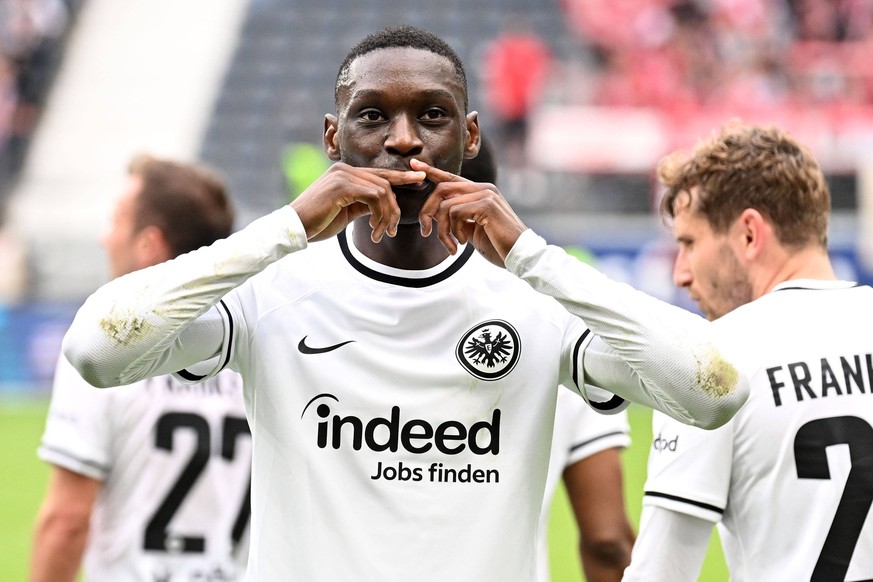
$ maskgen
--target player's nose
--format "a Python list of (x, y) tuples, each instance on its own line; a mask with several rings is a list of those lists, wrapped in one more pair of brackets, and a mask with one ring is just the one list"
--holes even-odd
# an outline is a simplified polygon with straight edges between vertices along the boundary
[(690, 286), (693, 277), (686, 257), (684, 251), (680, 249), (676, 257), (673, 268), (673, 276), (674, 284), (679, 287), (686, 287)]
[(399, 115), (391, 122), (388, 135), (385, 144), (385, 148), (393, 153), (405, 156), (413, 156), (420, 155), (423, 149), (423, 143), (417, 130), (415, 120), (411, 119), (405, 115)]

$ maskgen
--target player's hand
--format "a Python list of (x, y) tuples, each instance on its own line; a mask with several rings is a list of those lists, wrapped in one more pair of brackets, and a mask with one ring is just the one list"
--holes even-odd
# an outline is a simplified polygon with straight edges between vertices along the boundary
[(457, 175), (438, 169), (418, 160), (412, 159), (411, 164), (412, 169), (423, 171), (437, 187), (423, 205), (419, 218), (423, 236), (429, 236), (433, 229), (433, 221), (437, 223), (438, 238), (451, 254), (456, 253), (458, 244), (472, 243), (475, 248), (492, 263), (502, 267), (506, 256), (521, 234), (527, 228), (517, 216), (494, 184), (475, 183)]
[(308, 241), (322, 240), (338, 234), (352, 221), (362, 216), (370, 215), (369, 224), (372, 229), (371, 238), (374, 242), (379, 242), (383, 235), (395, 236), (400, 217), (400, 210), (391, 187), (418, 183), (426, 178), (423, 171), (404, 171), (356, 167), (337, 161), (291, 203), (304, 225)]

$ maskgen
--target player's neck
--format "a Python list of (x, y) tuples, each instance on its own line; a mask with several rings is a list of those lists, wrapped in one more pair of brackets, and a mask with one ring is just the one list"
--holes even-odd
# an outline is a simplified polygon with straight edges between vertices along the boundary
[(826, 250), (814, 247), (810, 247), (790, 253), (786, 256), (770, 271), (769, 276), (762, 277), (758, 296), (768, 293), (777, 285), (787, 281), (804, 279), (817, 280), (836, 280), (837, 278)]
[(442, 262), (448, 257), (448, 253), (438, 239), (435, 227), (430, 237), (422, 238), (418, 224), (399, 225), (396, 237), (384, 236), (379, 243), (373, 243), (370, 237), (371, 230), (365, 217), (356, 222), (353, 232), (353, 243), (359, 251), (369, 258), (381, 264), (395, 268), (407, 270), (421, 270), (430, 268)]

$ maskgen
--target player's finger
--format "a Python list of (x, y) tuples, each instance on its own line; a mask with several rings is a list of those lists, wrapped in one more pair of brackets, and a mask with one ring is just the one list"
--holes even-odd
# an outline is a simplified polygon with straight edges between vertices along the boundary
[(471, 195), (485, 196), (490, 194), (489, 189), (480, 184), (462, 178), (458, 181), (452, 181), (451, 184), (444, 182), (439, 183), (434, 191), (423, 204), (419, 214), (419, 220), (422, 236), (430, 236), (433, 228), (433, 221), (439, 222), (442, 204), (445, 201), (455, 197)]
[(427, 179), (438, 184), (444, 182), (470, 182), (467, 179), (455, 174), (439, 169), (419, 160), (413, 158), (410, 163), (411, 167), (415, 170), (423, 171), (426, 175)]
[[(400, 212), (388, 178), (397, 179), (394, 175), (389, 174), (387, 178), (376, 174), (369, 170), (339, 163), (335, 166), (337, 171), (335, 188), (339, 195), (333, 202), (337, 207), (335, 212), (344, 212), (346, 223), (365, 215), (369, 216), (368, 222), (373, 231), (370, 237), (379, 240), (384, 233), (396, 227)], [(396, 172), (400, 174), (415, 174), (415, 172)]]
[(433, 222), (436, 221), (438, 225), (446, 218), (447, 209), (443, 207), (443, 202), (455, 196), (461, 195), (463, 193), (449, 191), (438, 185), (437, 187), (424, 202), (419, 213), (419, 223), (422, 236), (426, 237), (430, 236), (433, 230)]
[(493, 184), (477, 183), (462, 178), (458, 181), (446, 182), (439, 183), (434, 191), (422, 206), (419, 216), (419, 222), (423, 236), (429, 236), (432, 231), (434, 221), (439, 222), (445, 213), (444, 202), (457, 197), (465, 197), (465, 201), (481, 198), (489, 198), (499, 194)]
[(391, 186), (400, 186), (420, 183), (426, 179), (425, 173), (421, 171), (405, 170), (396, 170), (381, 168), (356, 168), (370, 181), (377, 186), (378, 194), (377, 199), (370, 203), (371, 213), (369, 224), (372, 229), (371, 238), (374, 242), (379, 242), (384, 234), (395, 237), (400, 218), (400, 210)]
[(474, 222), (477, 216), (475, 212), (475, 204), (482, 198), (479, 192), (461, 194), (441, 201), (433, 219), (437, 224), (438, 238), (446, 249), (452, 254), (456, 253), (458, 244), (466, 244), (475, 226)]
[(404, 185), (415, 184), (424, 181), (427, 177), (425, 171), (415, 170), (395, 170), (379, 168), (368, 168), (364, 170), (385, 180), (392, 185)]
[(400, 217), (400, 209), (390, 184), (387, 180), (383, 180), (374, 186), (362, 202), (366, 203), (370, 214), (368, 223), (372, 230), (370, 235), (372, 241), (378, 243), (386, 233), (390, 236), (395, 236)]
[[(384, 234), (395, 237), (400, 218), (400, 209), (391, 185), (415, 184), (425, 180), (424, 172), (407, 170), (394, 170), (382, 168), (365, 168), (348, 166), (348, 171), (354, 175), (354, 180), (362, 186), (356, 201), (367, 205), (369, 217), (368, 223), (372, 230), (371, 239), (375, 242), (379, 242)], [(366, 213), (359, 211), (358, 216)]]
[(468, 241), (473, 231), (482, 219), (483, 214), (480, 210), (482, 206), (482, 202), (480, 198), (456, 198), (453, 204), (448, 207), (448, 218), (447, 223), (452, 235), (459, 243), (464, 244)]
[(431, 196), (425, 202), (419, 214), (419, 223), (422, 236), (426, 238), (431, 235), (433, 228), (434, 214), (438, 211), (439, 205), (439, 199)]

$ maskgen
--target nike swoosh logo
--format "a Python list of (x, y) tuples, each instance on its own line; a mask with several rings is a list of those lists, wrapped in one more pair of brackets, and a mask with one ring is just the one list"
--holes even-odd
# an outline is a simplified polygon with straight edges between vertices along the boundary
[(347, 344), (354, 342), (356, 340), (349, 340), (336, 344), (323, 347), (314, 347), (308, 346), (305, 342), (308, 336), (304, 336), (298, 344), (298, 350), (303, 354), (317, 354), (326, 353), (337, 349)]

